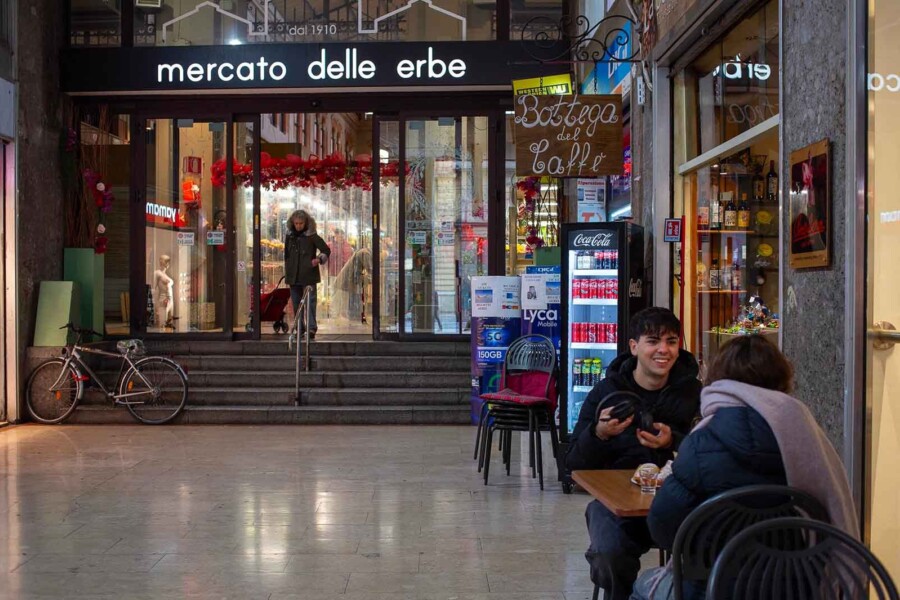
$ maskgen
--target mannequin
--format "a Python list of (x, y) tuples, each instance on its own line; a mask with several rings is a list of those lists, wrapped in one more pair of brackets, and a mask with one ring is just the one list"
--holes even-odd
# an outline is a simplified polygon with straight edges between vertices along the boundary
[(154, 287), (157, 293), (157, 308), (159, 316), (158, 323), (167, 328), (174, 328), (173, 320), (174, 310), (174, 295), (173, 293), (174, 281), (167, 273), (170, 263), (170, 257), (167, 255), (161, 255), (159, 259), (159, 267), (154, 273)]

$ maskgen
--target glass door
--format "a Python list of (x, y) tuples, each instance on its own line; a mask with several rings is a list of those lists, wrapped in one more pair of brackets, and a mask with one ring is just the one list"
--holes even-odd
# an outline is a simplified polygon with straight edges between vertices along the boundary
[(489, 173), (488, 144), (489, 118), (484, 116), (412, 119), (404, 121), (402, 129), (404, 157), (407, 171), (401, 196), (404, 234), (401, 239), (403, 246), (402, 335), (460, 335), (469, 333), (471, 325), (470, 284), (471, 276), (488, 274), (488, 209)]
[(900, 185), (900, 173), (896, 166), (900, 157), (900, 149), (896, 141), (900, 133), (900, 94), (895, 81), (900, 68), (900, 38), (896, 34), (896, 25), (900, 20), (900, 7), (895, 0), (877, 0), (869, 3), (869, 10), (868, 177), (867, 326), (869, 330), (866, 387), (866, 491), (865, 495), (866, 537), (872, 550), (883, 562), (895, 580), (900, 579), (900, 510), (896, 498), (900, 483), (900, 360), (899, 335), (900, 321), (900, 285), (894, 261), (900, 253), (900, 199), (896, 191)]
[(399, 302), (401, 286), (400, 281), (400, 208), (401, 183), (399, 175), (401, 162), (400, 145), (400, 124), (399, 120), (376, 118), (373, 129), (376, 150), (373, 154), (373, 163), (379, 166), (374, 170), (373, 187), (374, 196), (373, 217), (374, 241), (377, 259), (374, 263), (374, 277), (377, 287), (374, 291), (375, 301), (376, 338), (395, 338), (399, 332)]

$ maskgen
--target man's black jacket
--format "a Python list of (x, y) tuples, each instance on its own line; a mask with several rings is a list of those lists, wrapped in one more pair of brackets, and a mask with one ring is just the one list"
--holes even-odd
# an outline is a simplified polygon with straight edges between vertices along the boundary
[[(701, 384), (698, 379), (699, 367), (692, 354), (682, 349), (669, 375), (668, 382), (651, 405), (645, 398), (646, 392), (635, 383), (633, 375), (638, 360), (629, 353), (620, 355), (608, 366), (606, 377), (598, 383), (588, 395), (581, 409), (578, 421), (573, 432), (566, 460), (568, 470), (591, 469), (624, 469), (635, 468), (641, 464), (651, 462), (661, 466), (673, 458), (673, 453), (690, 430), (695, 417), (699, 415), (699, 401)], [(606, 396), (615, 391), (633, 391), (643, 398), (644, 408), (652, 413), (655, 422), (660, 422), (672, 427), (673, 443), (669, 448), (656, 450), (642, 446), (637, 439), (637, 420), (621, 434), (603, 442), (595, 435), (597, 407)]]

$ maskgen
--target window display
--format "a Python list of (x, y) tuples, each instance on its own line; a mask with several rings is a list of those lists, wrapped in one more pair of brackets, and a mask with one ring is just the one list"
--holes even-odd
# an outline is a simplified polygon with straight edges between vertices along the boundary
[(211, 164), (225, 156), (226, 128), (224, 123), (159, 119), (147, 121), (147, 184), (145, 213), (146, 231), (146, 288), (148, 292), (146, 314), (147, 331), (157, 333), (223, 331), (225, 304), (225, 286), (227, 261), (224, 230), (215, 223), (215, 215), (225, 209), (225, 189), (212, 187), (204, 174), (209, 172)]
[[(694, 280), (685, 283), (694, 300), (690, 347), (704, 360), (709, 360), (730, 336), (757, 333), (771, 335), (778, 332), (780, 307), (778, 272), (779, 223), (778, 176), (772, 156), (777, 155), (777, 137), (773, 137), (736, 154), (726, 157), (685, 177), (685, 197), (695, 208), (690, 247), (695, 251)], [(769, 185), (774, 185), (774, 197), (768, 193)]]
[(683, 316), (686, 346), (706, 365), (731, 336), (757, 333), (777, 338), (780, 327), (781, 302), (779, 277), (780, 219), (781, 211), (778, 132), (779, 128), (778, 5), (770, 2), (735, 25), (731, 30), (673, 78), (674, 139), (673, 154), (675, 167), (674, 216), (684, 216), (685, 240), (676, 251), (674, 293), (675, 307)]

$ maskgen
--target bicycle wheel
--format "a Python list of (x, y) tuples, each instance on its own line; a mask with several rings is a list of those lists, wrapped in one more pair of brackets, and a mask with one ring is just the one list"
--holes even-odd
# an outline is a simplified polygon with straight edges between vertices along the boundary
[[(33, 372), (28, 381), (26, 393), (26, 402), (28, 410), (33, 419), (41, 423), (48, 424), (59, 423), (68, 417), (75, 409), (82, 395), (83, 385), (79, 372), (70, 364), (66, 367), (66, 362), (62, 359), (56, 358), (43, 363)], [(57, 387), (50, 388), (58, 383)]]
[(134, 368), (129, 369), (122, 378), (119, 392), (123, 397), (119, 401), (126, 403), (127, 408), (138, 421), (147, 424), (162, 424), (171, 421), (182, 411), (186, 403), (188, 387), (187, 378), (179, 365), (170, 359), (162, 357), (147, 357), (136, 362)]

